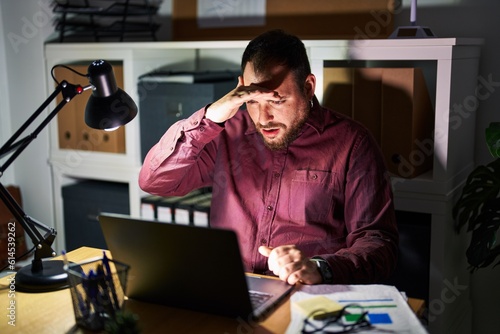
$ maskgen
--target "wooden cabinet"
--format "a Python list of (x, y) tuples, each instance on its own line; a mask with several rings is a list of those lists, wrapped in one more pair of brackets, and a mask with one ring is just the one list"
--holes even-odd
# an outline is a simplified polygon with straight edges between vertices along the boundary
[[(478, 70), (481, 39), (431, 38), (426, 39), (370, 40), (304, 40), (309, 55), (312, 69), (317, 78), (316, 95), (320, 101), (327, 100), (323, 90), (325, 74), (336, 72), (344, 75), (339, 81), (349, 82), (354, 78), (340, 68), (421, 68), (432, 106), (433, 128), (431, 136), (414, 143), (408, 154), (409, 163), (417, 163), (422, 155), (431, 156), (431, 169), (412, 178), (396, 176), (392, 178), (396, 207), (399, 211), (429, 214), (431, 218), (428, 315), (430, 333), (469, 333), (471, 328), (469, 290), (469, 277), (465, 255), (468, 240), (454, 232), (451, 211), (461, 186), (474, 166), (475, 108), (477, 104)], [(47, 69), (58, 63), (69, 63), (102, 59), (119, 62), (123, 65), (123, 88), (137, 103), (147, 92), (137, 90), (138, 76), (164, 67), (180, 70), (238, 70), (242, 52), (249, 41), (203, 41), (199, 42), (167, 42), (46, 44), (45, 51)], [(140, 109), (138, 118), (125, 126), (125, 150), (122, 154), (60, 148), (56, 121), (51, 124), (51, 146), (50, 161), (52, 168), (56, 207), (57, 248), (64, 248), (64, 223), (62, 215), (61, 186), (82, 179), (100, 180), (127, 183), (129, 187), (130, 214), (140, 216), (140, 200), (143, 195), (136, 182), (141, 164), (139, 123), (141, 115)], [(343, 105), (351, 109), (353, 100), (345, 99)], [(48, 81), (48, 87), (53, 87), (53, 83)]]

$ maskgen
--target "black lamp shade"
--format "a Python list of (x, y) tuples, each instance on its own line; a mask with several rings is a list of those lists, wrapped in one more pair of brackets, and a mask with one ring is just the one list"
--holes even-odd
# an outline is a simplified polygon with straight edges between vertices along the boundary
[(85, 113), (85, 121), (88, 126), (95, 129), (112, 129), (124, 125), (133, 119), (137, 114), (137, 106), (130, 96), (117, 86), (112, 66), (107, 62), (103, 60), (96, 60), (88, 67), (88, 76), (93, 89), (92, 93), (87, 103)]

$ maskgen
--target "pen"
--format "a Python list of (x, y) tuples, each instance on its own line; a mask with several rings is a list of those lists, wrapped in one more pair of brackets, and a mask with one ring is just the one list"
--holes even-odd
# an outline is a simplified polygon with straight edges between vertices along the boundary
[(90, 269), (87, 278), (87, 300), (90, 300), (90, 303), (95, 311), (92, 313), (89, 312), (89, 317), (86, 322), (93, 328), (96, 327), (101, 327), (103, 323), (103, 311), (99, 301), (97, 297), (98, 290), (97, 283), (97, 278), (96, 274), (94, 270)]
[[(76, 288), (73, 287), (70, 276), (71, 275), (68, 271), (67, 273), (69, 282), (72, 287), (73, 292), (77, 299), (79, 309), (83, 317), (86, 318), (88, 317), (88, 308), (85, 304), (82, 297)], [(64, 268), (67, 272), (69, 268), (69, 262), (67, 258), (67, 254), (65, 250), (61, 250), (63, 251), (61, 253), (63, 258)]]
[(113, 316), (115, 311), (113, 303), (110, 297), (111, 290), (107, 283), (107, 281), (104, 270), (103, 264), (99, 263), (96, 270), (97, 276), (97, 290), (98, 288), (97, 294), (98, 300), (103, 307), (104, 311), (105, 312)]
[(109, 260), (106, 255), (106, 251), (103, 251), (103, 259), (102, 259), (106, 273), (105, 274), (107, 282), (108, 280), (108, 285), (111, 291), (116, 311), (120, 309), (120, 305), (118, 301), (112, 275), (111, 269), (109, 264)]
[(61, 253), (63, 258), (64, 268), (65, 269), (67, 270), (68, 269), (68, 265), (69, 263), (67, 257), (66, 251), (64, 250), (62, 250)]

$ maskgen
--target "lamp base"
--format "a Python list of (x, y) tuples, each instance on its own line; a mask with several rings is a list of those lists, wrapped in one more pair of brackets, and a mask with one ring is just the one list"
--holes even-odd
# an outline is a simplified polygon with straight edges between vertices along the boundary
[(396, 29), (389, 37), (391, 39), (404, 38), (408, 39), (409, 38), (434, 38), (436, 37), (430, 28), (421, 26), (401, 26)]
[(64, 268), (64, 262), (59, 260), (51, 260), (49, 261), (43, 261), (43, 268), (37, 272), (32, 272), (32, 265), (28, 265), (20, 269), (15, 276), (15, 285), (16, 291), (25, 292), (49, 292), (64, 289), (69, 287), (68, 276)]

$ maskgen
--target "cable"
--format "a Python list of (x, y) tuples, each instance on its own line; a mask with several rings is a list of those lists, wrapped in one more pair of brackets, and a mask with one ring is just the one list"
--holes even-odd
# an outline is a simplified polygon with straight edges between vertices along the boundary
[(55, 68), (60, 67), (67, 69), (83, 77), (87, 77), (87, 74), (83, 74), (79, 72), (68, 66), (60, 64), (56, 64), (58, 65), (54, 65), (51, 70), (51, 76), (55, 82), (59, 85), (59, 81), (55, 78), (54, 72)]
[[(34, 245), (32, 248), (20, 256), (16, 258), (15, 257), (15, 262), (17, 262), (27, 256), (34, 251), (36, 247)], [(10, 265), (9, 263), (2, 268), (1, 267), (0, 272), (2, 272), (7, 269)]]

